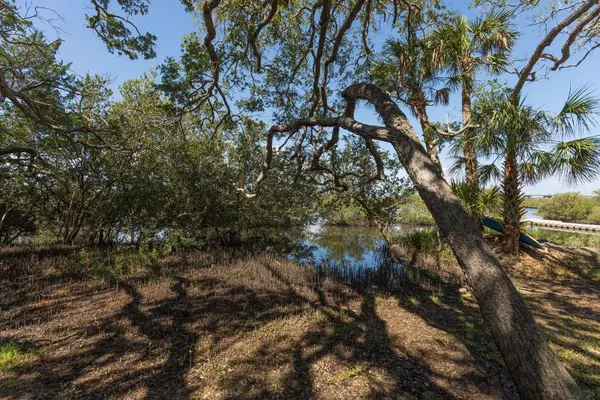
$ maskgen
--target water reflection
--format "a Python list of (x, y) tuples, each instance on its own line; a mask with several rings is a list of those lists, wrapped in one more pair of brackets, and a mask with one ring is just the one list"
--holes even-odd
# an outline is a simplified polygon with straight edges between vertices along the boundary
[[(308, 227), (303, 234), (296, 236), (292, 246), (288, 247), (284, 251), (288, 258), (307, 264), (340, 268), (341, 267), (355, 270), (362, 269), (370, 269), (375, 270), (384, 267), (399, 265), (391, 259), (387, 245), (376, 227), (347, 227), (333, 226), (320, 223)], [(393, 228), (396, 236), (416, 230), (420, 230), (425, 228), (411, 225), (398, 225)], [(534, 208), (525, 208), (524, 218), (531, 219), (543, 219), (543, 217), (533, 214), (538, 210)]]
[(528, 207), (524, 208), (524, 214), (522, 219), (539, 220), (544, 220), (544, 217), (540, 216), (535, 213), (539, 210), (536, 208), (531, 208)]
[[(317, 225), (309, 228), (296, 244), (286, 252), (288, 258), (293, 259), (308, 266), (315, 268), (317, 277), (331, 279), (348, 283), (355, 287), (364, 288), (373, 286), (386, 287), (404, 282), (406, 273), (407, 263), (392, 259), (387, 244), (383, 239), (378, 229), (370, 227), (340, 227), (324, 225)], [(396, 227), (395, 231), (406, 231), (408, 227)]]
[(336, 227), (324, 225), (326, 226), (313, 227), (302, 241), (302, 245), (306, 247), (308, 251), (308, 259), (298, 261), (316, 263), (331, 262), (342, 265), (370, 267), (375, 267), (381, 263), (382, 253), (384, 251), (385, 243), (381, 237), (377, 229), (365, 227)]
[[(360, 268), (376, 269), (384, 265), (388, 265), (391, 261), (387, 244), (383, 239), (378, 229), (373, 227), (344, 227), (325, 225), (313, 225), (296, 241), (295, 246), (287, 251), (288, 257), (303, 263), (316, 265), (327, 264), (333, 264), (355, 269)], [(424, 229), (417, 227), (398, 227), (393, 228), (397, 232), (404, 232), (416, 229)]]

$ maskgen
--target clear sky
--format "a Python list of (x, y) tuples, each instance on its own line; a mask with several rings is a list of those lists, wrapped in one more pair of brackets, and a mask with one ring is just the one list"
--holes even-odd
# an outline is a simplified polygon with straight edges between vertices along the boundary
[[(186, 13), (179, 0), (154, 0), (151, 5), (149, 14), (135, 20), (141, 31), (150, 31), (158, 37), (157, 57), (152, 60), (131, 60), (126, 57), (110, 54), (92, 30), (86, 28), (85, 14), (93, 12), (89, 9), (88, 0), (17, 0), (18, 5), (32, 4), (54, 10), (62, 19), (40, 26), (50, 38), (61, 37), (64, 41), (60, 51), (61, 57), (67, 62), (72, 62), (72, 69), (79, 74), (92, 73), (112, 76), (116, 86), (128, 79), (137, 77), (150, 69), (159, 66), (167, 56), (179, 56), (182, 36), (195, 30), (195, 23), (190, 15)], [(600, 50), (593, 54), (578, 68), (565, 70), (552, 73), (549, 80), (541, 80), (528, 84), (524, 91), (528, 103), (536, 107), (555, 112), (559, 110), (571, 87), (591, 86), (600, 96)], [(600, 189), (600, 180), (576, 187), (568, 187), (555, 177), (543, 181), (536, 185), (524, 188), (527, 194), (547, 194), (575, 190), (589, 195), (593, 190)], [(526, 32), (520, 39), (514, 54), (515, 59), (523, 58), (530, 54), (545, 32), (535, 28), (528, 28), (529, 21), (524, 18), (518, 24)], [(451, 120), (460, 120), (460, 107), (456, 93), (449, 107), (436, 107), (431, 109), (430, 116), (431, 120), (445, 121), (447, 114)], [(454, 0), (446, 2), (450, 8), (459, 9), (471, 17), (476, 16), (475, 11), (466, 8), (467, 1)], [(371, 111), (362, 108), (356, 117), (366, 123), (378, 124), (377, 120)], [(442, 155), (442, 161), (445, 168), (452, 164), (445, 150)], [(48, 18), (56, 18), (54, 14), (42, 11), (42, 15)], [(513, 83), (514, 78), (510, 76), (502, 79)], [(591, 134), (600, 135), (599, 127)], [(386, 39), (386, 34), (382, 32), (381, 40)]]

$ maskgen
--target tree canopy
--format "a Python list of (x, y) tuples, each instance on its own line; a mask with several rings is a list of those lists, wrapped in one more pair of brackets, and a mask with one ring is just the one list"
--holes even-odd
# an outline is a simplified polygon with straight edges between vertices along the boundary
[[(328, 195), (362, 207), (374, 220), (385, 221), (398, 197), (414, 188), (430, 211), (441, 235), (457, 258), (520, 394), (525, 398), (581, 398), (581, 392), (549, 346), (523, 300), (483, 238), (478, 222), (490, 191), (481, 191), (477, 155), (499, 153), (504, 160), (503, 183), (506, 250), (518, 253), (520, 182), (561, 171), (569, 178), (588, 179), (597, 174), (599, 142), (595, 139), (576, 139), (545, 148), (558, 135), (572, 134), (576, 128), (592, 129), (598, 102), (584, 90), (573, 90), (563, 109), (553, 117), (522, 102), (524, 85), (560, 69), (576, 67), (599, 45), (600, 5), (597, 0), (574, 0), (565, 5), (528, 1), (479, 0), (472, 4), (486, 11), (483, 17), (470, 20), (437, 1), (413, 0), (181, 0), (189, 13), (201, 23), (183, 39), (181, 58), (167, 58), (158, 70), (122, 84), (118, 101), (105, 77), (76, 75), (57, 55), (61, 40), (49, 42), (32, 21), (37, 15), (24, 15), (14, 2), (0, 0), (0, 177), (2, 184), (0, 238), (6, 244), (27, 233), (37, 232), (68, 244), (79, 240), (91, 243), (124, 242), (153, 245), (167, 241), (171, 247), (270, 239), (270, 230), (304, 226), (315, 216), (314, 207)], [(88, 25), (110, 51), (134, 59), (155, 57), (156, 36), (138, 29), (130, 17), (148, 14), (150, 0), (89, 0)], [(437, 153), (444, 140), (452, 140), (462, 153), (469, 188), (451, 187), (443, 175)], [(514, 19), (527, 13), (535, 23), (549, 27), (525, 60), (514, 60), (511, 51), (518, 37)], [(454, 89), (460, 89), (462, 121), (453, 127), (429, 120), (427, 108), (436, 103), (443, 104)], [(514, 85), (489, 95), (479, 92), (473, 103), (480, 72), (516, 75)], [(360, 104), (371, 108), (381, 123), (372, 126), (356, 119)], [(415, 114), (425, 137), (422, 141), (405, 111)], [(384, 47), (378, 39), (382, 31), (393, 35)], [(268, 121), (259, 120), (256, 113), (268, 113)], [(402, 168), (412, 183), (398, 177)]]

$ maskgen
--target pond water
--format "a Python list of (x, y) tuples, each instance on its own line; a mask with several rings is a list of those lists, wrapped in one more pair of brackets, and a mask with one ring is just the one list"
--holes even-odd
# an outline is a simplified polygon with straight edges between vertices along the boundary
[[(355, 270), (363, 269), (375, 269), (396, 264), (390, 257), (388, 246), (378, 229), (374, 227), (345, 227), (325, 225), (314, 225), (309, 228), (292, 249), (287, 250), (288, 257), (305, 264), (320, 265), (348, 268)], [(426, 229), (424, 227), (406, 226), (394, 226), (395, 233)]]
[[(354, 226), (350, 227), (333, 226), (324, 224), (311, 225), (291, 249), (286, 249), (286, 253), (289, 258), (306, 264), (319, 265), (325, 265), (338, 268), (350, 268), (355, 270), (364, 269), (375, 269), (393, 264), (386, 244), (377, 228), (373, 227)], [(425, 229), (425, 227), (407, 226), (398, 225), (393, 228), (397, 233)], [(525, 208), (524, 219), (532, 219), (543, 220), (541, 216), (535, 215), (536, 208)]]
[(303, 263), (317, 264), (330, 263), (339, 265), (368, 268), (376, 268), (382, 264), (386, 247), (385, 242), (377, 229), (370, 227), (341, 227), (325, 225), (316, 225), (310, 227), (300, 240), (296, 252), (289, 256)]
[(544, 220), (544, 218), (542, 216), (534, 214), (536, 213), (538, 209), (536, 208), (524, 208), (525, 214), (523, 215), (523, 219), (540, 220)]
[[(407, 263), (392, 259), (387, 244), (376, 227), (343, 227), (324, 225), (316, 225), (310, 227), (291, 249), (286, 250), (287, 257), (317, 269), (317, 276), (345, 282), (357, 287), (365, 288), (374, 285), (382, 287), (396, 284), (405, 280)], [(404, 227), (395, 227), (395, 231), (404, 231), (424, 228)]]

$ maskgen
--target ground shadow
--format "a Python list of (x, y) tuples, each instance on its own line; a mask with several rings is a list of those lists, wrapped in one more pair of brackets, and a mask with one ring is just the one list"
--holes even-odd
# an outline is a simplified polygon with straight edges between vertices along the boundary
[[(471, 387), (471, 393), (489, 394), (491, 398), (516, 399), (516, 394), (475, 304), (453, 284), (437, 285), (436, 292), (406, 283), (398, 289), (370, 287), (359, 290), (325, 280), (305, 278), (306, 269), (266, 256), (257, 261), (253, 258), (231, 261), (222, 266), (192, 258), (181, 260), (172, 259), (161, 268), (155, 266), (143, 274), (120, 281), (117, 285), (69, 285), (68, 280), (54, 287), (50, 297), (59, 304), (48, 318), (31, 318), (22, 326), (12, 326), (9, 316), (14, 311), (44, 313), (30, 295), (24, 304), (9, 304), (0, 319), (4, 331), (0, 337), (0, 344), (21, 337), (34, 352), (30, 361), (14, 367), (9, 373), (0, 373), (0, 394), (7, 398), (47, 398), (98, 399), (188, 399), (198, 397), (231, 399), (400, 398), (447, 399), (465, 397), (465, 393), (451, 389)], [(460, 342), (472, 359), (449, 360), (455, 364), (468, 363), (473, 373), (442, 376), (430, 367), (431, 363), (391, 333), (388, 320), (382, 317), (378, 302), (395, 297), (395, 303), (430, 326), (447, 333)], [(570, 304), (564, 300), (556, 306), (587, 316), (580, 321), (587, 324), (596, 315), (579, 304)], [(556, 319), (557, 326), (562, 327), (568, 321)], [(441, 378), (450, 383), (445, 386), (439, 384)]]

